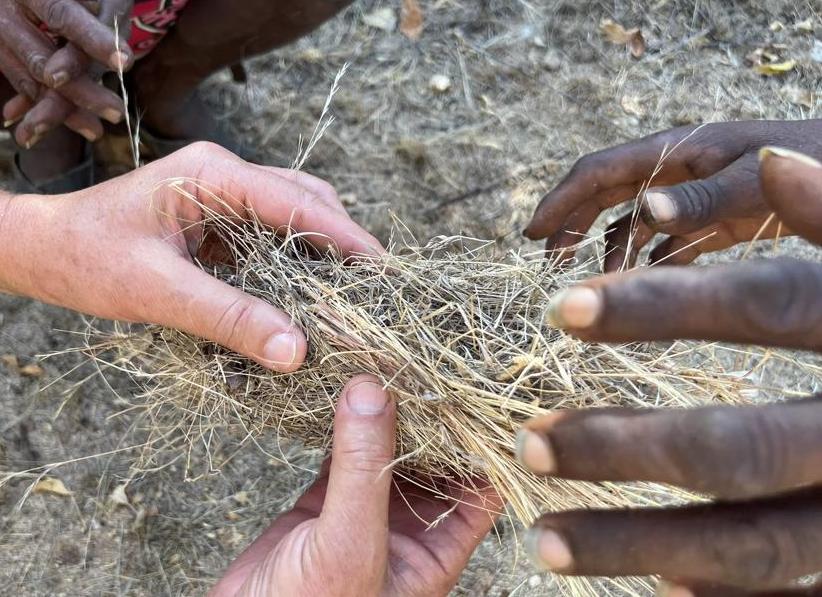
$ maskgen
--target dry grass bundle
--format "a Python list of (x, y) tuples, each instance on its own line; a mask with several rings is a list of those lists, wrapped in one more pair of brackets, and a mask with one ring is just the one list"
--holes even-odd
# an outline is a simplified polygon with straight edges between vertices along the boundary
[[(580, 342), (545, 324), (544, 318), (551, 295), (589, 274), (588, 263), (569, 267), (546, 262), (543, 253), (494, 255), (493, 244), (463, 237), (438, 238), (419, 248), (398, 229), (387, 257), (346, 263), (332, 252), (320, 256), (300, 235), (284, 233), (209, 212), (205, 235), (214, 235), (233, 254), (235, 265), (208, 270), (225, 281), (288, 312), (307, 335), (310, 348), (306, 365), (294, 375), (276, 374), (211, 343), (166, 328), (120, 329), (88, 345), (95, 358), (128, 372), (145, 389), (137, 405), (149, 414), (155, 449), (210, 446), (219, 431), (229, 430), (242, 440), (251, 440), (273, 457), (287, 461), (288, 439), (322, 451), (329, 449), (335, 402), (339, 391), (352, 376), (366, 371), (380, 377), (397, 399), (399, 416), (396, 473), (434, 490), (443, 477), (470, 488), (476, 478), (488, 479), (506, 498), (515, 517), (527, 523), (543, 510), (588, 506), (654, 505), (693, 498), (685, 493), (648, 484), (620, 485), (543, 480), (523, 470), (514, 459), (514, 434), (524, 420), (556, 409), (615, 406), (690, 406), (712, 402), (739, 402), (738, 379), (722, 375), (717, 365), (696, 364), (694, 348), (683, 344), (609, 346)], [(575, 593), (598, 594), (584, 578), (570, 581)], [(624, 589), (637, 590), (648, 585), (621, 584)]]
[[(420, 248), (398, 233), (386, 258), (346, 263), (332, 253), (320, 256), (298, 235), (290, 235), (209, 213), (208, 235), (216, 235), (233, 254), (237, 264), (213, 272), (221, 279), (288, 312), (306, 333), (310, 348), (306, 365), (294, 375), (276, 374), (210, 343), (169, 329), (122, 330), (93, 346), (94, 355), (115, 347), (120, 356), (114, 363), (131, 374), (145, 390), (141, 406), (151, 411), (153, 428), (167, 440), (176, 432), (190, 445), (208, 445), (216, 429), (230, 429), (252, 439), (274, 456), (286, 459), (280, 440), (299, 439), (307, 448), (328, 449), (336, 396), (349, 378), (364, 371), (379, 376), (396, 397), (399, 407), (398, 472), (422, 483), (445, 477), (457, 481), (485, 476), (504, 494), (517, 517), (526, 522), (546, 508), (659, 502), (659, 489), (539, 480), (522, 469), (513, 458), (515, 432), (523, 420), (555, 409), (612, 406), (689, 406), (713, 401), (738, 402), (737, 381), (705, 366), (694, 367), (693, 350), (683, 344), (614, 346), (582, 343), (543, 323), (550, 295), (587, 275), (586, 264), (569, 268), (545, 262), (543, 254), (494, 256), (491, 244), (463, 237), (439, 238)], [(668, 500), (685, 497), (666, 489)]]

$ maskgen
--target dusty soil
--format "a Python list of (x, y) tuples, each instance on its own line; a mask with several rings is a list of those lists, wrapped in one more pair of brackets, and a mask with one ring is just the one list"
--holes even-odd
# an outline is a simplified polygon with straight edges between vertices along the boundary
[[(679, 124), (737, 119), (820, 117), (822, 102), (818, 97), (803, 106), (803, 92), (821, 89), (822, 65), (812, 59), (813, 41), (822, 38), (821, 6), (814, 0), (729, 3), (718, 0), (662, 0), (651, 4), (629, 0), (603, 2), (423, 0), (426, 29), (418, 42), (366, 25), (363, 15), (394, 2), (360, 2), (307, 40), (249, 63), (250, 83), (242, 88), (220, 73), (204, 89), (211, 106), (272, 164), (289, 165), (296, 152), (300, 134), (310, 135), (335, 74), (346, 61), (352, 64), (335, 104), (336, 124), (316, 150), (307, 169), (335, 183), (355, 218), (385, 239), (396, 214), (419, 239), (460, 232), (514, 246), (535, 202), (582, 153)], [(271, 463), (252, 446), (243, 446), (223, 470), (215, 471), (195, 453), (196, 478), (186, 478), (185, 454), (171, 454), (161, 471), (135, 471), (143, 424), (130, 409), (134, 392), (128, 381), (111, 375), (104, 381), (76, 355), (46, 360), (42, 377), (26, 377), (13, 368), (0, 366), (0, 469), (13, 475), (0, 489), (0, 593), (12, 595), (201, 595), (234, 555), (292, 500), (311, 475)], [(0, 297), (0, 354), (16, 354), (23, 365), (37, 361), (37, 355), (80, 345), (84, 321), (74, 314), (21, 299)], [(555, 581), (535, 573), (518, 558), (511, 524), (501, 523), (499, 538), (490, 538), (476, 554), (456, 593), (467, 595), (555, 595)], [(644, 30), (649, 50), (640, 60), (601, 39), (597, 28), (604, 17)], [(744, 60), (751, 51), (773, 44), (784, 57), (797, 59), (799, 67), (783, 77), (762, 78)], [(45, 470), (73, 492), (69, 497), (28, 494), (33, 483)], [(814, 388), (818, 380), (796, 377), (778, 370), (777, 384)], [(108, 497), (126, 480), (129, 505), (117, 507)], [(815, 260), (820, 256), (800, 243), (786, 242), (778, 250), (800, 252)], [(437, 93), (429, 83), (437, 74), (448, 78), (451, 87)], [(317, 458), (295, 452), (294, 461), (310, 469)], [(794, 25), (810, 19), (815, 32)], [(91, 375), (83, 386), (73, 383)], [(719, 257), (734, 260), (738, 252)], [(221, 446), (229, 454), (237, 446)]]

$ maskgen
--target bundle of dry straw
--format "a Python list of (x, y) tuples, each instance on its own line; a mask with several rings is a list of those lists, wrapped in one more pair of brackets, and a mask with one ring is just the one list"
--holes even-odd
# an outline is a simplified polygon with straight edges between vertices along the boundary
[(300, 237), (208, 212), (207, 234), (214, 235), (233, 253), (234, 266), (208, 270), (227, 282), (286, 311), (306, 333), (310, 348), (306, 365), (295, 374), (276, 374), (210, 343), (166, 328), (122, 329), (92, 347), (97, 359), (103, 350), (117, 349), (116, 366), (128, 371), (145, 390), (141, 406), (151, 412), (153, 425), (167, 440), (174, 431), (192, 445), (206, 445), (216, 428), (232, 430), (274, 455), (286, 459), (283, 440), (298, 440), (308, 448), (328, 450), (336, 397), (349, 378), (363, 371), (378, 376), (396, 397), (399, 412), (397, 473), (436, 488), (436, 479), (488, 479), (508, 501), (513, 514), (526, 523), (544, 509), (657, 503), (687, 497), (661, 488), (546, 481), (528, 473), (514, 460), (514, 436), (522, 420), (557, 409), (612, 406), (683, 406), (740, 400), (736, 381), (703, 364), (695, 367), (693, 349), (681, 344), (612, 346), (582, 343), (545, 324), (546, 309), (551, 295), (588, 274), (587, 263), (570, 267), (546, 262), (543, 254), (494, 254), (492, 244), (462, 237), (436, 239), (421, 248), (406, 240), (400, 227), (384, 259), (345, 263), (331, 252), (321, 256)]

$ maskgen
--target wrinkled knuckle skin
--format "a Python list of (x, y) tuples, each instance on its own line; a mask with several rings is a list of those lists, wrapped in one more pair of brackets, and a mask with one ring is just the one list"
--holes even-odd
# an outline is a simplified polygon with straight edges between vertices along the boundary
[(59, 33), (63, 33), (69, 20), (71, 8), (66, 0), (50, 0), (45, 7), (45, 21), (49, 28)]
[(42, 79), (46, 63), (46, 59), (42, 54), (34, 52), (26, 55), (25, 59), (26, 67), (30, 73), (34, 75), (38, 79)]
[(672, 464), (677, 470), (685, 485), (695, 490), (727, 498), (745, 498), (763, 496), (779, 484), (786, 454), (786, 438), (782, 434), (778, 425), (771, 424), (765, 411), (752, 409), (720, 408), (695, 412), (682, 420), (674, 434), (672, 448)]
[(721, 577), (721, 582), (726, 585), (749, 588), (769, 588), (785, 583), (798, 575), (796, 570), (799, 562), (796, 544), (789, 534), (770, 524), (744, 518), (744, 514), (734, 519), (725, 519), (702, 531), (700, 540), (702, 553), (706, 554), (709, 561), (713, 561)]
[(677, 188), (678, 192), (675, 196), (677, 207), (677, 220), (688, 223), (692, 228), (697, 229), (714, 222), (717, 218), (717, 205), (723, 191), (714, 180), (707, 179), (700, 181), (692, 181), (681, 184)]
[(751, 268), (749, 277), (739, 286), (729, 285), (727, 292), (734, 294), (725, 298), (732, 303), (741, 323), (750, 331), (751, 337), (760, 341), (772, 341), (776, 344), (787, 344), (805, 347), (817, 351), (822, 350), (822, 268), (818, 264), (787, 258), (781, 258), (744, 265)]
[(238, 299), (230, 304), (222, 314), (216, 323), (215, 328), (215, 334), (220, 344), (229, 347), (238, 347), (244, 345), (244, 340), (250, 330), (252, 330), (251, 321), (254, 310), (254, 303), (249, 299)]
[(341, 455), (344, 460), (342, 465), (346, 472), (353, 474), (363, 474), (371, 476), (375, 476), (381, 474), (392, 459), (393, 454), (387, 450), (379, 446), (375, 446), (368, 443), (357, 443), (341, 451)]

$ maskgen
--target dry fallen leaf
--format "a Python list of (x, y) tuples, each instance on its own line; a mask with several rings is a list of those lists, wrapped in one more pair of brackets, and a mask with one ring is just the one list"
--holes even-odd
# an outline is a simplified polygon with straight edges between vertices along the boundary
[(544, 368), (544, 361), (540, 358), (530, 355), (518, 355), (512, 359), (511, 364), (503, 371), (498, 374), (496, 378), (499, 381), (511, 381), (517, 379), (524, 370), (536, 368)]
[(617, 45), (627, 45), (633, 58), (639, 58), (644, 55), (646, 48), (646, 43), (641, 31), (639, 28), (626, 29), (621, 25), (610, 19), (604, 19), (600, 26), (600, 32), (607, 41)]
[(18, 359), (16, 355), (12, 354), (6, 354), (1, 356), (0, 360), (10, 369), (15, 372), (18, 372), (20, 368)]
[(794, 25), (794, 29), (799, 32), (804, 33), (812, 34), (815, 29), (814, 21), (812, 18), (808, 18), (803, 21), (799, 22)]
[(250, 501), (249, 496), (247, 491), (240, 491), (232, 496), (232, 498), (238, 505), (243, 506), (247, 505)]
[(127, 507), (131, 506), (129, 499), (125, 491), (127, 484), (123, 483), (114, 488), (114, 489), (108, 497), (109, 502), (113, 504), (116, 507), (121, 507), (119, 506)]
[(788, 60), (781, 62), (760, 64), (756, 65), (755, 68), (756, 72), (764, 76), (776, 76), (784, 74), (793, 70), (797, 64), (795, 60)]
[(36, 494), (41, 494), (46, 493), (64, 497), (72, 496), (72, 492), (67, 489), (61, 480), (55, 478), (45, 477), (36, 483), (32, 491)]
[(422, 10), (417, 0), (403, 0), (401, 14), (400, 31), (408, 38), (415, 41), (419, 39), (423, 30), (424, 19)]
[(40, 377), (44, 374), (44, 370), (40, 365), (36, 364), (29, 364), (24, 366), (19, 369), (19, 373), (24, 376), (29, 377)]
[(394, 9), (387, 7), (383, 7), (363, 16), (363, 22), (368, 26), (392, 33), (396, 28), (397, 24), (397, 18)]

